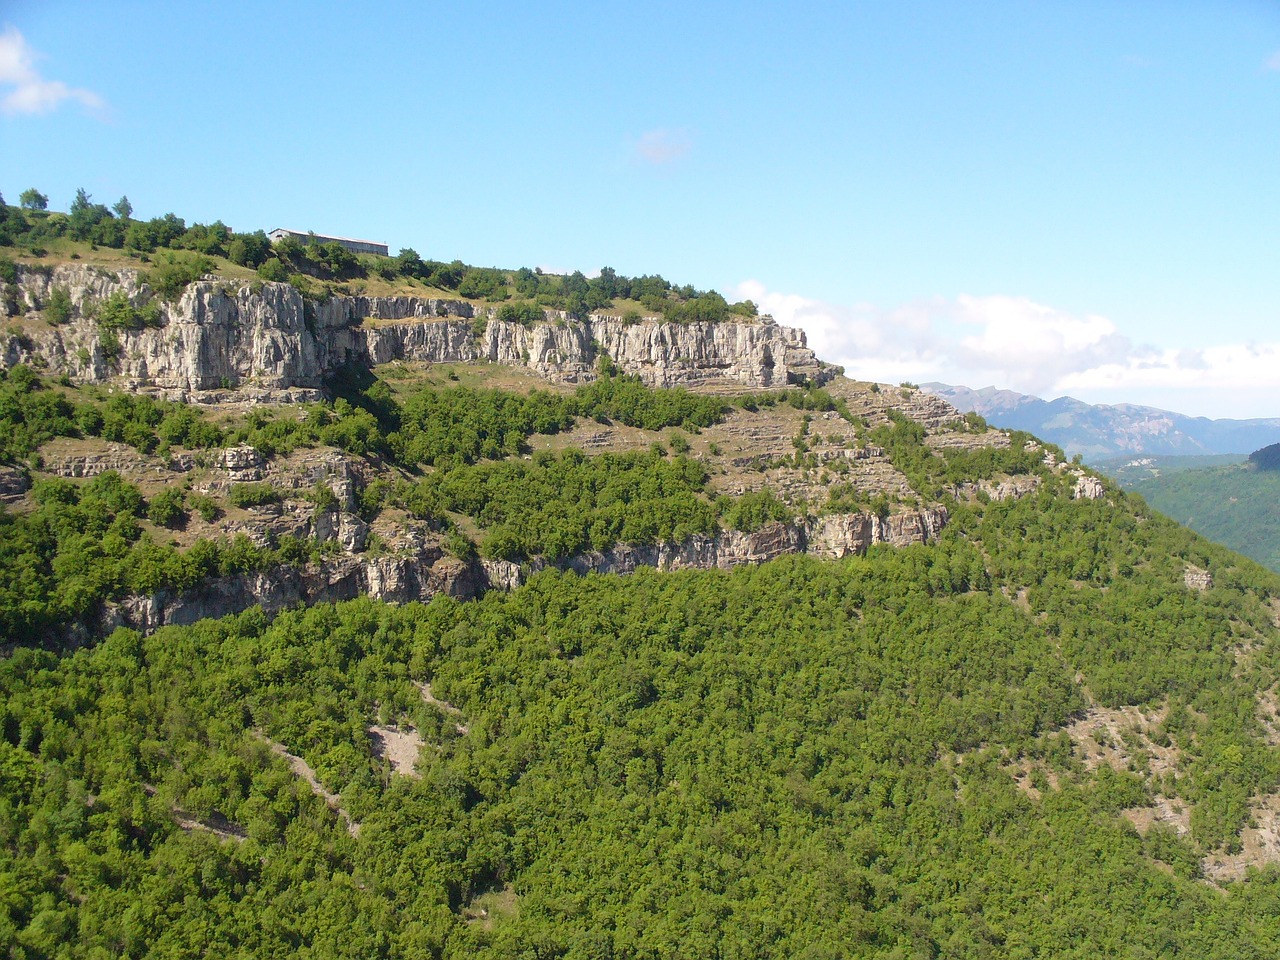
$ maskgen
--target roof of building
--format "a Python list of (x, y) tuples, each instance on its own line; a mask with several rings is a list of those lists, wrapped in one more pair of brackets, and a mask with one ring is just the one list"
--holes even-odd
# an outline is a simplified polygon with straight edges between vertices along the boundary
[(344, 237), (332, 235), (315, 233), (314, 231), (295, 230), (290, 228), (277, 228), (272, 229), (269, 233), (283, 232), (303, 237), (308, 237), (314, 235), (317, 239), (330, 240), (337, 240), (352, 243), (359, 243), (383, 246), (387, 246), (386, 242), (364, 239)]

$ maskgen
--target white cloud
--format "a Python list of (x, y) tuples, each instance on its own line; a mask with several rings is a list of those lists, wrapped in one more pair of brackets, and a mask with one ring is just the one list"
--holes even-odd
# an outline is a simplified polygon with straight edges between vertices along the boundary
[(770, 290), (757, 281), (746, 281), (733, 291), (738, 298), (748, 298), (783, 324), (802, 327), (820, 358), (843, 365), (852, 378), (887, 382), (935, 380), (978, 388), (991, 384), (1050, 399), (1067, 393), (1089, 402), (1132, 402), (1149, 404), (1191, 414), (1240, 417), (1280, 415), (1280, 342), (1253, 344), (1226, 343), (1198, 350), (1135, 344), (1109, 318), (1098, 315), (1077, 316), (1024, 298), (1004, 296), (963, 296), (920, 301), (887, 310), (867, 304), (837, 305)]
[(1268, 71), (1280, 71), (1280, 50), (1277, 50), (1264, 61), (1263, 68)]
[(1000, 375), (1015, 388), (1035, 392), (1057, 383), (1063, 376), (1080, 369), (1117, 361), (1126, 356), (1132, 348), (1128, 340), (1119, 334), (1110, 319), (1095, 315), (1077, 317), (1027, 299), (1002, 296), (975, 297), (962, 295), (956, 299), (954, 318), (959, 330), (977, 329), (975, 333), (961, 336), (950, 353), (952, 360), (962, 367)]
[(101, 111), (106, 103), (95, 93), (86, 89), (69, 87), (65, 82), (43, 79), (33, 65), (38, 56), (27, 44), (25, 39), (15, 27), (8, 26), (0, 36), (0, 87), (11, 88), (0, 97), (0, 111), (7, 115), (48, 113), (64, 101), (72, 100), (93, 111)]
[[(1058, 382), (1063, 389), (1098, 390), (1168, 388), (1178, 389), (1189, 388), (1220, 390), (1267, 389), (1275, 391), (1280, 380), (1280, 343), (1262, 344), (1224, 344), (1198, 350), (1159, 350), (1128, 357), (1120, 362), (1101, 365), (1066, 375)], [(1280, 416), (1280, 396), (1276, 411), (1273, 415)]]
[(692, 141), (687, 131), (666, 129), (653, 129), (642, 134), (634, 147), (636, 155), (645, 162), (657, 166), (673, 163), (686, 155), (692, 147)]

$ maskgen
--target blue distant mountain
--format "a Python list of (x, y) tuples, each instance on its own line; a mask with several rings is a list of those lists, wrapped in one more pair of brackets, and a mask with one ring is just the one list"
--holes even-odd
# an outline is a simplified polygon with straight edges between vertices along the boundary
[(1245, 454), (1280, 441), (1280, 418), (1236, 420), (1193, 417), (1156, 408), (1130, 404), (1092, 405), (1066, 396), (1051, 401), (989, 386), (980, 390), (934, 382), (923, 384), (921, 388), (945, 399), (964, 412), (977, 412), (995, 427), (1025, 430), (1062, 447), (1069, 455), (1079, 453), (1088, 461), (1128, 454), (1181, 455)]

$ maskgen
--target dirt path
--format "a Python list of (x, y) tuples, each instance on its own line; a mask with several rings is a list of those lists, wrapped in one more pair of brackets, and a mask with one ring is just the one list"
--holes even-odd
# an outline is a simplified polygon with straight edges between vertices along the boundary
[(348, 833), (353, 837), (358, 835), (361, 825), (353, 820), (347, 811), (342, 808), (339, 796), (327, 790), (317, 778), (314, 771), (304, 759), (292, 754), (281, 744), (267, 737), (260, 731), (256, 731), (257, 735), (270, 746), (272, 752), (286, 760), (294, 774), (306, 781), (315, 795), (319, 797), (346, 822)]
[[(440, 710), (447, 715), (456, 718), (462, 718), (462, 711), (451, 703), (441, 700), (434, 696), (430, 683), (415, 683), (424, 701)], [(465, 723), (457, 722), (455, 728), (460, 735), (466, 735), (470, 730)]]

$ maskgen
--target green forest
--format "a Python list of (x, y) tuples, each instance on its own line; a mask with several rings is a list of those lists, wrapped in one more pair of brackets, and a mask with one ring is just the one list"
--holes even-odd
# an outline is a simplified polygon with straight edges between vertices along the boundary
[(578, 317), (624, 304), (624, 316), (639, 320), (641, 310), (678, 323), (712, 322), (755, 317), (758, 309), (750, 300), (730, 304), (719, 292), (671, 283), (659, 274), (627, 277), (606, 266), (589, 278), (579, 271), (559, 276), (526, 267), (510, 270), (425, 259), (408, 247), (392, 257), (353, 253), (335, 242), (323, 242), (313, 234), (306, 242), (289, 236), (273, 243), (262, 229), (236, 232), (222, 222), (190, 224), (172, 212), (145, 221), (132, 218), (133, 207), (126, 196), (110, 206), (97, 202), (81, 187), (67, 213), (48, 210), (48, 198), (33, 187), (21, 194), (19, 206), (7, 205), (0, 196), (0, 248), (10, 248), (11, 257), (0, 258), (0, 282), (17, 256), (41, 261), (56, 247), (77, 259), (102, 249), (118, 250), (135, 260), (156, 292), (170, 300), (194, 279), (228, 265), (252, 270), (260, 281), (289, 282), (307, 296), (321, 298), (335, 292), (349, 292), (349, 283), (375, 279), (443, 292), (467, 299), (500, 304), (498, 319), (528, 323), (542, 319), (547, 308)]
[[(1275, 575), (1188, 532), (1118, 490), (1099, 501), (1071, 501), (1065, 484), (1018, 444), (990, 453), (930, 450), (918, 425), (898, 416), (874, 433), (923, 495), (956, 478), (1040, 471), (1040, 493), (1016, 501), (955, 503), (942, 542), (832, 562), (794, 556), (739, 570), (580, 577), (549, 570), (513, 592), (395, 607), (364, 600), (286, 612), (272, 620), (257, 611), (144, 636), (121, 629), (92, 646), (63, 652), (17, 643), (0, 663), (0, 938), (12, 958), (129, 956), (502, 957), (1157, 957), (1170, 955), (1272, 957), (1280, 947), (1280, 873), (1270, 866), (1220, 890), (1203, 879), (1204, 856), (1238, 849), (1255, 799), (1280, 785), (1280, 752), (1269, 743), (1255, 696), (1280, 680)], [(29, 462), (49, 435), (112, 431), (143, 449), (166, 442), (341, 443), (428, 470), (419, 481), (382, 494), (426, 515), (471, 514), (501, 533), (493, 555), (564, 552), (617, 539), (666, 538), (722, 521), (693, 461), (657, 452), (587, 457), (576, 451), (509, 459), (525, 437), (591, 414), (697, 427), (724, 415), (725, 401), (652, 391), (610, 377), (572, 396), (448, 390), (393, 396), (379, 380), (289, 422), (269, 417), (216, 427), (188, 408), (139, 398), (77, 396), (14, 370), (1, 391), (11, 463)], [(79, 604), (162, 582), (313, 560), (301, 542), (270, 556), (242, 541), (172, 552), (135, 534), (151, 505), (118, 476), (36, 482), (37, 511), (4, 519), (7, 636), (33, 635), (31, 617), (73, 617)], [(1092, 705), (1158, 712), (1157, 740), (1179, 750), (1177, 769), (1156, 775), (1140, 744), (1123, 768), (1087, 765), (1065, 728)], [(1190, 809), (1189, 832), (1135, 829), (1121, 813), (1168, 801)], [(421, 739), (413, 769), (392, 768), (369, 731), (391, 727)], [(748, 401), (827, 407), (823, 394), (796, 390)], [(585, 542), (521, 541), (515, 531), (579, 531)], [(1187, 564), (1213, 571), (1213, 588), (1191, 592), (1181, 582)], [(330, 804), (290, 767), (285, 751), (309, 766)], [(1018, 769), (1039, 785), (1035, 796), (1017, 786)], [(47, 566), (22, 558), (52, 548)]]
[(1275, 571), (1280, 571), (1280, 470), (1266, 466), (1277, 447), (1270, 447), (1256, 453), (1248, 463), (1171, 472), (1133, 482), (1131, 489), (1140, 494), (1157, 510), (1209, 538), (1254, 559)]
[[(1220, 891), (1198, 879), (1203, 851), (1231, 842), (1248, 820), (1248, 797), (1276, 787), (1280, 758), (1253, 717), (1254, 692), (1277, 680), (1275, 628), (1261, 598), (1280, 594), (1277, 578), (1152, 515), (1043, 497), (960, 517), (941, 546), (882, 550), (842, 563), (793, 558), (731, 572), (642, 573), (626, 578), (544, 573), (516, 592), (393, 607), (362, 601), (283, 614), (271, 622), (257, 612), (141, 637), (126, 630), (71, 654), (17, 648), (0, 666), (4, 737), (0, 744), (0, 935), (14, 957), (146, 956), (553, 957), (1274, 956), (1280, 945), (1280, 876), (1273, 867)], [(1061, 727), (1085, 706), (1085, 687), (1103, 704), (1168, 704), (1162, 734), (1184, 747), (1184, 769), (1154, 785), (1140, 770), (1084, 770)], [(1136, 831), (1119, 815), (1164, 793), (1194, 806), (1191, 835)], [(373, 723), (413, 727), (423, 739), (415, 777), (395, 773), (370, 747)], [(272, 742), (305, 759), (358, 831), (292, 774)], [(1007, 767), (1026, 760), (1058, 781), (1035, 800), (1017, 789)], [(1179, 587), (1183, 559), (1210, 565), (1221, 584), (1203, 595)], [(1007, 596), (1030, 586), (1026, 610)], [(1233, 652), (1254, 645), (1242, 667)]]

